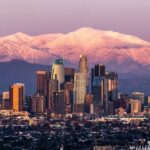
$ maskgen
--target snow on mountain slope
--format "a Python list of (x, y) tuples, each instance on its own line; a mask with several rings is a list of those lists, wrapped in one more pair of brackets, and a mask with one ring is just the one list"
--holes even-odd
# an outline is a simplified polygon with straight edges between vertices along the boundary
[(67, 62), (67, 63), (76, 65), (78, 63), (79, 55), (84, 54), (88, 56), (90, 64), (92, 65), (96, 63), (103, 63), (107, 65), (110, 70), (114, 70), (121, 72), (137, 72), (139, 73), (150, 72), (150, 43), (134, 36), (123, 34), (117, 32), (97, 30), (90, 28), (83, 28), (67, 34), (51, 34), (35, 36), (30, 36), (23, 33), (18, 33), (5, 37), (0, 38), (0, 60), (1, 62), (5, 61), (9, 61), (15, 59), (25, 60), (32, 63), (50, 64), (56, 58), (63, 57)]

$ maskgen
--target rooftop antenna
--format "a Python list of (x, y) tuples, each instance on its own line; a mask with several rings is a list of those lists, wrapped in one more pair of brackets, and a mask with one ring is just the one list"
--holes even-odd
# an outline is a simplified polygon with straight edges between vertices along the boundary
[(63, 48), (61, 59), (63, 59), (63, 63), (64, 63), (65, 55), (64, 50)]

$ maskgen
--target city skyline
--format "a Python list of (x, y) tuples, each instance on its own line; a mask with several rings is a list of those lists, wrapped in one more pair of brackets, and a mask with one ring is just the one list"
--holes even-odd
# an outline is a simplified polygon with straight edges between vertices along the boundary
[(20, 150), (24, 149), (29, 150), (112, 150), (141, 150), (150, 150), (150, 28), (150, 0), (131, 0), (47, 0), (0, 0), (0, 150)]
[[(148, 15), (150, 12), (149, 8), (150, 2), (147, 0), (144, 3), (142, 0), (136, 1), (138, 0), (131, 0), (133, 1), (125, 0), (122, 1), (118, 0), (111, 1), (105, 0), (97, 0), (93, 2), (92, 0), (87, 1), (85, 0), (80, 1), (78, 0), (74, 1), (64, 0), (60, 1), (56, 0), (45, 0), (44, 3), (40, 0), (33, 0), (29, 1), (21, 0), (23, 1), (15, 0), (11, 1), (7, 0), (0, 0), (0, 12), (1, 22), (0, 37), (18, 32), (23, 32), (28, 34), (35, 35), (50, 33), (67, 33), (73, 30), (83, 27), (91, 27), (104, 30), (110, 30), (128, 34), (134, 35), (144, 39), (150, 41), (149, 31), (150, 21)], [(86, 7), (81, 7), (84, 5)]]
[[(149, 149), (149, 134), (145, 134), (145, 132), (149, 131), (148, 122), (150, 118), (150, 105), (149, 96), (145, 96), (145, 94), (141, 92), (133, 92), (130, 94), (122, 93), (118, 93), (118, 87), (119, 83), (118, 79), (118, 75), (116, 71), (106, 71), (105, 65), (101, 64), (95, 64), (94, 68), (89, 68), (88, 63), (88, 58), (84, 55), (80, 55), (78, 59), (78, 71), (74, 68), (65, 67), (63, 63), (63, 59), (58, 59), (54, 60), (52, 69), (44, 70), (41, 66), (40, 70), (35, 70), (36, 80), (36, 87), (35, 94), (29, 95), (25, 95), (25, 87), (24, 83), (16, 83), (10, 86), (9, 91), (3, 91), (2, 95), (0, 95), (0, 102), (1, 130), (2, 130), (1, 134), (2, 140), (10, 136), (15, 135), (7, 141), (13, 143), (14, 139), (17, 139), (14, 145), (6, 144), (6, 141), (1, 140), (0, 149), (3, 149), (7, 147), (35, 148), (48, 149), (54, 148), (55, 145), (56, 149), (69, 149), (74, 147), (76, 149), (84, 148), (86, 149), (90, 147), (90, 150), (100, 149), (103, 148), (112, 150), (118, 147), (118, 144), (121, 149), (139, 146)], [(118, 138), (118, 133), (122, 133), (122, 130), (126, 132), (121, 136), (122, 134)], [(39, 144), (39, 142), (35, 142), (37, 138), (44, 144)], [(127, 137), (125, 141), (121, 144), (126, 135)], [(130, 128), (134, 129), (135, 132), (131, 132)], [(130, 142), (131, 139), (139, 142)], [(81, 144), (70, 144), (72, 143), (83, 143)], [(31, 141), (28, 143), (29, 137)], [(76, 138), (73, 138), (74, 133)], [(113, 143), (114, 136), (116, 137)], [(99, 143), (95, 144), (96, 143), (99, 139)], [(51, 143), (58, 143), (54, 145)], [(44, 139), (40, 138), (44, 136)], [(51, 139), (56, 137), (56, 139)], [(21, 143), (20, 141), (25, 141)], [(24, 144), (26, 142), (29, 144)]]
[(53, 113), (56, 115), (63, 115), (75, 113), (83, 113), (108, 115), (112, 115), (116, 114), (121, 115), (143, 115), (149, 106), (149, 96), (146, 96), (143, 92), (133, 91), (129, 94), (121, 92), (123, 91), (118, 92), (119, 82), (118, 77), (118, 73), (115, 71), (106, 71), (106, 66), (102, 64), (95, 64), (94, 68), (89, 68), (88, 63), (88, 58), (84, 55), (80, 55), (78, 63), (78, 71), (74, 68), (65, 67), (63, 59), (58, 59), (54, 60), (52, 69), (44, 71), (42, 67), (41, 70), (36, 70), (36, 89), (32, 95), (26, 95), (25, 90), (25, 83), (15, 83), (9, 86), (9, 91), (4, 90), (0, 96), (0, 110), (6, 110), (15, 112), (19, 112), (26, 111), (32, 114), (41, 114), (52, 115)]

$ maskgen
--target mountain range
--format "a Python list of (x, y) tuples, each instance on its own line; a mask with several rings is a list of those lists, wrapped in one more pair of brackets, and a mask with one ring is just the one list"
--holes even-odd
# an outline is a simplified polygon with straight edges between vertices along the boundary
[[(108, 71), (118, 71), (120, 78), (120, 89), (126, 92), (130, 92), (134, 90), (138, 91), (139, 90), (145, 92), (146, 94), (150, 94), (150, 42), (146, 41), (134, 36), (123, 34), (117, 32), (109, 31), (98, 30), (90, 28), (82, 28), (72, 32), (65, 34), (60, 33), (56, 34), (48, 34), (44, 35), (32, 36), (22, 33), (17, 33), (4, 37), (0, 37), (0, 69), (1, 77), (6, 79), (1, 81), (1, 87), (7, 87), (10, 83), (15, 82), (22, 82), (26, 82), (27, 86), (31, 88), (31, 87), (35, 86), (35, 77), (34, 77), (36, 69), (48, 69), (49, 67), (56, 58), (64, 58), (66, 66), (72, 66), (78, 68), (79, 55), (82, 54), (87, 55), (89, 62), (90, 68), (95, 64), (100, 63), (105, 64)], [(29, 94), (33, 90), (29, 90), (28, 92)], [(14, 68), (12, 70), (12, 63)], [(17, 67), (18, 64), (21, 67)], [(28, 82), (25, 80), (29, 80)]]
[[(49, 71), (51, 70), (51, 66), (46, 65), (34, 64), (29, 63), (25, 61), (19, 60), (13, 60), (9, 62), (0, 62), (0, 95), (1, 93), (1, 92), (9, 90), (9, 86), (13, 84), (14, 83), (20, 82), (25, 83), (25, 90), (27, 95), (31, 95), (35, 93), (36, 89), (36, 70), (45, 70)], [(119, 91), (121, 92), (130, 93), (133, 91), (140, 91), (145, 93), (145, 95), (149, 95), (150, 93), (150, 76), (145, 75), (141, 75), (133, 73), (119, 73)], [(106, 67), (107, 71), (109, 70)]]
[(72, 65), (77, 66), (80, 54), (84, 54), (88, 56), (89, 62), (91, 66), (97, 63), (102, 63), (106, 65), (110, 70), (114, 70), (122, 73), (133, 72), (141, 74), (146, 73), (150, 73), (150, 43), (134, 36), (123, 34), (117, 32), (97, 30), (90, 28), (81, 28), (81, 29), (65, 34), (51, 34), (35, 36), (30, 36), (23, 33), (18, 33), (4, 37), (0, 37), (0, 62), (6, 62), (15, 59), (23, 60), (32, 63), (45, 64), (50, 65), (55, 58), (63, 58), (67, 65)]

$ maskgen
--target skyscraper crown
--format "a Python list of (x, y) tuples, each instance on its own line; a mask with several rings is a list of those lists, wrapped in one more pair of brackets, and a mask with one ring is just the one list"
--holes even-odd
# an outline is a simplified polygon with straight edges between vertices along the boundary
[(63, 65), (64, 61), (63, 59), (56, 59), (54, 62), (54, 64)]

